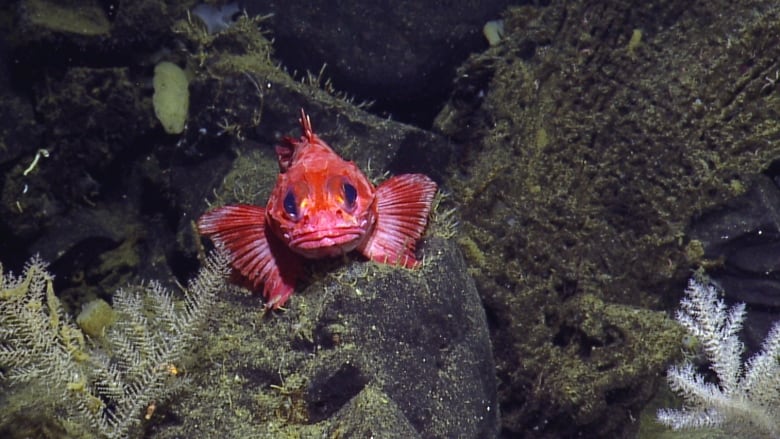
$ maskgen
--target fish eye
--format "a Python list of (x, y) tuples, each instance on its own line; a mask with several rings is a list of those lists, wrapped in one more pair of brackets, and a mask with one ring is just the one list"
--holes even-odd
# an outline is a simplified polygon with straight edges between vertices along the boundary
[(295, 196), (292, 190), (288, 190), (288, 191), (283, 201), (283, 206), (286, 213), (293, 219), (297, 219), (298, 215), (298, 208)]
[(345, 205), (349, 208), (353, 208), (355, 204), (357, 197), (357, 191), (355, 187), (351, 184), (347, 182), (343, 182), (343, 189), (345, 197)]

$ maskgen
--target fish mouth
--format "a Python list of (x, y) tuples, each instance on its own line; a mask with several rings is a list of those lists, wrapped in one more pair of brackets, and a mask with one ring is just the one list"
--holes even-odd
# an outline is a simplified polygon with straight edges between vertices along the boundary
[(355, 249), (365, 235), (365, 230), (359, 227), (347, 227), (335, 229), (314, 231), (297, 234), (291, 239), (288, 245), (294, 251), (307, 257), (314, 258), (336, 256), (343, 254)]

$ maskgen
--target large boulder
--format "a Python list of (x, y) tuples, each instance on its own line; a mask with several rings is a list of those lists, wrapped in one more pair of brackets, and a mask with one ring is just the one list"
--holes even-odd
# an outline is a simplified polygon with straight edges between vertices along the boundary
[(485, 315), (475, 288), (456, 245), (436, 235), (424, 243), (425, 264), (420, 270), (407, 270), (359, 260), (329, 261), (314, 264), (309, 286), (291, 297), (287, 311), (266, 314), (258, 296), (226, 295), (213, 311), (210, 329), (204, 333), (197, 363), (188, 369), (188, 378), (196, 383), (169, 408), (176, 421), (162, 417), (155, 437), (216, 437), (229, 430), (231, 437), (255, 437), (262, 432), (307, 437), (338, 436), (432, 438), (439, 437), (488, 438), (497, 436), (499, 428), (495, 373)]

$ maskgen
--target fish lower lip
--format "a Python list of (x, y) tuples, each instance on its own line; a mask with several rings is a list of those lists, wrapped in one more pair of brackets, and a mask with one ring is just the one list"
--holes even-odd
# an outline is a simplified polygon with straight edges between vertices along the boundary
[(357, 242), (364, 234), (364, 230), (357, 228), (350, 228), (348, 229), (340, 229), (336, 230), (308, 232), (304, 234), (294, 236), (289, 243), (290, 247), (302, 249), (315, 249), (327, 247), (339, 247)]

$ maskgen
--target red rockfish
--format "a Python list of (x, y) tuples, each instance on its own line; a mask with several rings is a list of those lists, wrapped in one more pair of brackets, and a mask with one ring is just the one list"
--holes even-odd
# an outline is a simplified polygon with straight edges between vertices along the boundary
[(276, 183), (265, 208), (246, 204), (222, 206), (200, 216), (197, 224), (199, 233), (212, 239), (216, 246), (225, 250), (233, 267), (255, 291), (262, 284), (267, 307), (275, 309), (284, 305), (293, 291), (296, 281), (302, 274), (303, 257), (312, 259), (337, 256), (356, 250), (373, 261), (412, 268), (419, 264), (414, 255), (415, 246), (425, 229), (437, 185), (427, 176), (420, 174), (407, 174), (395, 176), (375, 187), (353, 162), (344, 160), (313, 132), (309, 117), (301, 110), (302, 137), (298, 140), (286, 136), (276, 148), (280, 171)]

